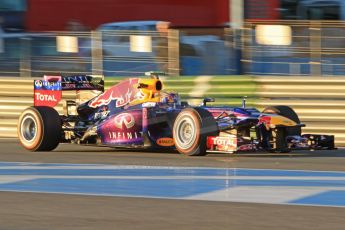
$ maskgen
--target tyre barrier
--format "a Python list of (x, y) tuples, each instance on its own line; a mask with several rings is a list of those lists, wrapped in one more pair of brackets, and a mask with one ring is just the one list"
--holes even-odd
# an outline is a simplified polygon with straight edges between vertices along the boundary
[[(166, 90), (179, 92), (181, 96), (182, 100), (186, 100), (190, 103), (196, 105), (201, 103), (203, 97), (212, 97), (216, 98), (215, 104), (222, 104), (240, 106), (242, 103), (242, 96), (248, 96), (247, 101), (247, 106), (254, 106), (261, 110), (268, 106), (281, 105), (286, 105), (292, 107), (297, 113), (302, 123), (307, 124), (302, 132), (316, 134), (330, 134), (335, 135), (336, 146), (345, 146), (345, 77), (274, 77), (226, 76), (199, 76), (195, 77), (166, 77), (162, 79)], [(17, 137), (16, 129), (19, 116), (24, 109), (33, 104), (33, 78), (16, 78), (2, 77), (0, 80), (0, 137)], [(106, 88), (120, 81), (122, 78), (107, 78), (105, 82)], [(70, 91), (63, 91), (63, 99), (71, 100), (75, 99), (75, 93)], [(62, 101), (56, 108), (59, 113), (62, 113)]]

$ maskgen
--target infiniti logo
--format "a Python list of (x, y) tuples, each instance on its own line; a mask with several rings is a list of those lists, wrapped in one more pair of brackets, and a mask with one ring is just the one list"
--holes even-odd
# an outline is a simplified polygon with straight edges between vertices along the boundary
[(36, 87), (42, 87), (43, 84), (41, 80), (35, 80), (34, 83)]
[(127, 129), (128, 129), (134, 126), (135, 122), (133, 115), (128, 113), (122, 113), (118, 115), (114, 118), (114, 120), (115, 126), (121, 130), (124, 124)]

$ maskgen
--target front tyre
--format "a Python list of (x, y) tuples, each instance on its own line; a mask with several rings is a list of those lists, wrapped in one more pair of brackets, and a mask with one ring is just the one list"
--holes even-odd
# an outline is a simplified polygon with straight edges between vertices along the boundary
[(22, 146), (26, 149), (30, 151), (50, 151), (54, 149), (58, 146), (60, 140), (61, 134), (61, 120), (59, 115), (57, 111), (53, 108), (44, 106), (40, 106), (34, 107), (32, 106), (23, 111), (19, 119), (18, 126), (17, 130), (19, 139)]
[(216, 122), (213, 117), (211, 113), (201, 108), (186, 108), (179, 113), (174, 122), (173, 129), (173, 137), (175, 142), (175, 146), (179, 153), (191, 156), (202, 156), (206, 155), (206, 146), (207, 136), (213, 136), (218, 135), (218, 130)]
[[(275, 152), (277, 152), (286, 153), (291, 151), (292, 150), (288, 148), (287, 140), (286, 142), (287, 136), (300, 136), (301, 134), (301, 127), (297, 126), (298, 127), (285, 127), (273, 129), (271, 132), (271, 138), (274, 146)], [(297, 123), (298, 124), (300, 124), (300, 120), (297, 114), (293, 109), (288, 106), (281, 105), (279, 106), (270, 106), (264, 109), (262, 113), (277, 114), (283, 116)]]

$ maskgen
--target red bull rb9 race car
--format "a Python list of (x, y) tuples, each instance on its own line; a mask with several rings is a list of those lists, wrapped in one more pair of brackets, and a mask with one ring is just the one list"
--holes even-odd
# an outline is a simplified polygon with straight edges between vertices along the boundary
[[(215, 106), (209, 105), (215, 100), (211, 98), (204, 98), (199, 106), (192, 106), (181, 100), (177, 93), (163, 91), (163, 83), (159, 78), (160, 72), (150, 72), (148, 78), (128, 78), (104, 91), (104, 81), (100, 78), (89, 76), (45, 76), (44, 80), (34, 80), (34, 105), (24, 110), (19, 119), (18, 126), (18, 136), (23, 147), (30, 151), (50, 151), (54, 149), (61, 143), (73, 143), (77, 144), (126, 148), (157, 149), (162, 151), (175, 149), (180, 153), (191, 156), (201, 156), (211, 152), (233, 153), (243, 151), (289, 152), (298, 149), (334, 149), (334, 136), (328, 135), (302, 134), (301, 130), (303, 126), (294, 110), (287, 106), (274, 106), (268, 107), (261, 112), (254, 108), (246, 107), (244, 99), (242, 107), (224, 106)], [(79, 92), (85, 90), (99, 91), (98, 95), (84, 102), (74, 101), (64, 101), (64, 114), (59, 114), (54, 107), (59, 103), (63, 90), (75, 90)]]

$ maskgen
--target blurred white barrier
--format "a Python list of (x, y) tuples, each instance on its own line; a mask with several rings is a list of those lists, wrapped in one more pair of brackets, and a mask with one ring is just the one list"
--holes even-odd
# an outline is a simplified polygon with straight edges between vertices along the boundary
[(270, 105), (286, 105), (290, 106), (296, 111), (299, 116), (301, 121), (307, 126), (303, 129), (305, 133), (315, 133), (331, 134), (335, 135), (337, 146), (345, 146), (345, 77), (276, 77), (256, 77), (257, 88), (256, 93), (259, 98), (257, 102), (257, 107), (262, 109), (263, 108)]

